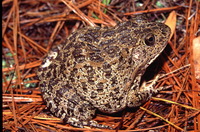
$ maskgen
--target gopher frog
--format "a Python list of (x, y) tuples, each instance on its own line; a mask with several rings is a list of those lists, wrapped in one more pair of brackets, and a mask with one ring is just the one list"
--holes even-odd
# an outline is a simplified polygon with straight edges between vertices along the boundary
[(108, 128), (110, 127), (97, 123), (96, 121), (92, 120), (95, 115), (95, 111), (97, 110), (107, 113), (114, 113), (122, 110), (127, 107), (135, 107), (139, 106), (148, 100), (153, 94), (158, 92), (160, 90), (153, 89), (154, 84), (153, 82), (150, 86), (140, 85), (141, 78), (148, 66), (156, 59), (166, 46), (170, 33), (170, 28), (165, 24), (154, 22), (149, 22), (141, 16), (137, 16), (128, 21), (120, 23), (114, 27), (94, 27), (89, 27), (83, 28), (71, 34), (66, 40), (66, 42), (52, 49), (44, 59), (42, 64), (38, 70), (38, 74), (40, 81), (39, 85), (41, 89), (42, 94), (47, 106), (54, 115), (64, 120), (65, 122), (77, 127), (82, 127), (86, 126), (102, 128)]

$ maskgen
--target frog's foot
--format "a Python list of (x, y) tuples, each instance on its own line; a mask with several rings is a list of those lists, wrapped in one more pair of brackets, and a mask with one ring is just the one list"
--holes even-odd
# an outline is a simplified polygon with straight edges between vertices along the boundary
[(99, 128), (103, 129), (101, 128), (106, 129), (114, 129), (112, 127), (101, 124), (99, 124), (95, 121), (94, 120), (86, 121), (82, 121), (76, 118), (72, 117), (70, 117), (66, 122), (73, 126), (81, 128), (85, 128), (90, 127)]
[(157, 82), (160, 76), (161, 75), (157, 75), (156, 77), (148, 82), (144, 82), (141, 87), (142, 90), (147, 92), (152, 95), (153, 94), (155, 94), (159, 92), (160, 91), (171, 88), (173, 86), (171, 85), (167, 86), (163, 86), (155, 89), (156, 82)]
[(156, 83), (159, 78), (159, 75), (157, 75), (154, 79), (148, 82), (143, 82), (143, 83), (140, 87), (140, 88), (135, 90), (131, 90), (128, 95), (128, 107), (136, 107), (141, 105), (151, 98), (153, 94), (155, 94), (162, 90), (170, 88), (172, 85), (160, 87), (156, 89), (154, 88)]

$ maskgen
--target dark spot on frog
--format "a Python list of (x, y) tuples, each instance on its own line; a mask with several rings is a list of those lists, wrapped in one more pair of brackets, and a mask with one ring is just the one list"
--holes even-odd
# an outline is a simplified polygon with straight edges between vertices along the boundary
[(102, 55), (95, 53), (97, 54), (92, 53), (91, 55), (90, 53), (90, 60), (96, 62), (103, 62), (105, 60), (100, 56)]
[(106, 38), (107, 37), (112, 37), (115, 33), (115, 31), (111, 30), (109, 30), (105, 32), (102, 34), (102, 37)]
[(95, 46), (90, 44), (87, 44), (87, 45), (89, 49), (90, 50), (96, 52), (100, 52), (101, 50)]
[(105, 104), (105, 107), (110, 108), (108, 109), (112, 108), (110, 104)]
[(105, 45), (113, 44), (116, 43), (117, 40), (114, 38), (110, 38), (106, 40), (100, 42), (99, 46), (102, 47)]
[(102, 82), (101, 82), (99, 83), (98, 83), (96, 87), (97, 87), (97, 92), (103, 92), (103, 90), (104, 86)]
[(77, 63), (81, 63), (85, 61), (85, 56), (83, 55), (79, 55), (75, 56), (75, 59)]
[(113, 77), (112, 77), (110, 81), (111, 81), (111, 84), (113, 88), (117, 83), (117, 77), (115, 76)]
[(97, 97), (97, 93), (93, 91), (92, 90), (91, 95), (90, 97), (94, 99), (95, 98)]
[(81, 86), (80, 84), (79, 87), (82, 87), (84, 92), (87, 92), (87, 86), (86, 82), (81, 82)]
[(88, 82), (90, 85), (94, 85), (95, 83), (94, 82), (94, 78), (92, 77), (88, 77)]
[(109, 56), (111, 57), (118, 56), (118, 55), (120, 51), (118, 46), (108, 46), (104, 48), (104, 49)]
[(76, 49), (80, 49), (84, 47), (85, 45), (85, 43), (81, 42), (77, 42), (79, 43), (74, 44), (74, 48)]
[(110, 71), (105, 71), (105, 76), (108, 80), (111, 76), (112, 78), (112, 70), (108, 70)]
[(102, 67), (103, 67), (103, 68), (106, 72), (108, 68), (109, 71), (111, 67), (111, 65), (106, 62), (105, 62)]

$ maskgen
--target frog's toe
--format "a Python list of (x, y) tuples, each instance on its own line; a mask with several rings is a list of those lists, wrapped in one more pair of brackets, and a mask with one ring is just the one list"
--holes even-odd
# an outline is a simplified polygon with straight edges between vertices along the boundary
[(77, 127), (82, 128), (86, 127), (84, 128), (88, 127), (97, 128), (110, 129), (114, 129), (112, 127), (101, 124), (99, 124), (95, 121), (93, 120), (87, 121), (83, 121), (73, 117), (69, 117), (71, 118), (68, 118), (67, 122), (71, 125)]
[(90, 120), (87, 125), (88, 126), (97, 128), (110, 129), (114, 129), (111, 127), (106, 125), (100, 124), (93, 120)]
[(65, 121), (72, 126), (82, 128), (84, 128), (83, 122), (82, 122), (78, 119), (74, 117), (71, 117), (66, 120), (64, 120), (65, 123)]

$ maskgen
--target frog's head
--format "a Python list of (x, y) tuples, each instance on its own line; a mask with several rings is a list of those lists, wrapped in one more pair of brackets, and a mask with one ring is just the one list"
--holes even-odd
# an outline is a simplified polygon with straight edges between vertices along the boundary
[(162, 23), (154, 22), (148, 22), (147, 20), (143, 19), (138, 19), (137, 17), (136, 21), (134, 18), (132, 22), (138, 25), (138, 26), (133, 28), (132, 32), (133, 36), (131, 37), (136, 38), (137, 38), (137, 41), (133, 46), (131, 54), (134, 67), (134, 69), (138, 69), (138, 71), (133, 71), (138, 74), (143, 74), (145, 70), (160, 54), (164, 49), (166, 46), (171, 32), (170, 28), (166, 25)]

